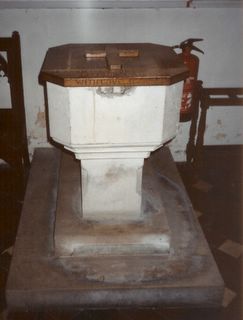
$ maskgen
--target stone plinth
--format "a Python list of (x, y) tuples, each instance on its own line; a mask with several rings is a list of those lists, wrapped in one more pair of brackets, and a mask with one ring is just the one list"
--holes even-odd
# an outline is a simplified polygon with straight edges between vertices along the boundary
[[(67, 199), (62, 198), (60, 205), (71, 203), (72, 196), (75, 190), (75, 185), (67, 194), (64, 185), (68, 186), (68, 179), (72, 180), (73, 176), (79, 170), (78, 165), (73, 159), (71, 155), (65, 156), (65, 162), (61, 166), (61, 152), (56, 149), (37, 149), (34, 156), (19, 226), (6, 288), (6, 300), (9, 308), (37, 309), (50, 308), (102, 308), (106, 309), (111, 308), (172, 307), (206, 307), (220, 307), (224, 289), (223, 282), (194, 213), (168, 149), (164, 148), (150, 157), (146, 162), (144, 168), (144, 180), (151, 181), (150, 176), (156, 184), (156, 198), (161, 199), (171, 232), (171, 248), (170, 253), (156, 254), (149, 252), (139, 255), (122, 254), (98, 255), (89, 256), (81, 255), (60, 257), (55, 254), (53, 236), (54, 232), (58, 194), (63, 192)], [(74, 220), (77, 224), (80, 218), (74, 215)], [(72, 215), (76, 212), (72, 210), (68, 215)], [(74, 208), (79, 204), (73, 203)], [(117, 230), (116, 236), (120, 235)], [(92, 225), (87, 225), (91, 229)]]

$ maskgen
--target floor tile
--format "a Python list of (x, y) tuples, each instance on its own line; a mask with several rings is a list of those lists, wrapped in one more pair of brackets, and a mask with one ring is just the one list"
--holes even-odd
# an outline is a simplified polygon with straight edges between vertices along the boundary
[(222, 305), (224, 308), (229, 306), (229, 305), (237, 295), (236, 293), (228, 288), (225, 288), (225, 289)]
[(10, 255), (11, 257), (13, 253), (13, 248), (15, 247), (11, 246), (5, 249), (5, 250), (0, 253), (1, 254), (5, 254), (6, 253)]
[(243, 253), (243, 245), (242, 245), (239, 243), (235, 242), (231, 240), (227, 240), (219, 247), (219, 251), (220, 250), (225, 253), (235, 258), (239, 258)]

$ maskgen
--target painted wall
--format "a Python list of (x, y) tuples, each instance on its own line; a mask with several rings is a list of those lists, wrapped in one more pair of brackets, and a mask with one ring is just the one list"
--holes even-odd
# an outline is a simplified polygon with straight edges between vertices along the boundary
[[(151, 42), (169, 45), (176, 44), (189, 37), (197, 37), (206, 39), (199, 46), (206, 54), (200, 56), (200, 67), (199, 78), (204, 81), (204, 87), (217, 86), (243, 86), (243, 9), (237, 8), (167, 8), (165, 9), (34, 9), (0, 9), (0, 36), (10, 36), (13, 30), (18, 30), (21, 36), (23, 72), (27, 125), (30, 150), (32, 154), (34, 147), (46, 146), (46, 130), (43, 87), (38, 84), (38, 76), (46, 51), (50, 47), (66, 43), (84, 42)], [(243, 144), (243, 108), (220, 108), (216, 110), (214, 109), (208, 111), (206, 138), (206, 144)], [(181, 124), (176, 138), (171, 145), (176, 160), (182, 160), (184, 156), (185, 145), (188, 138), (188, 124)], [(1, 96), (5, 95), (0, 91)]]

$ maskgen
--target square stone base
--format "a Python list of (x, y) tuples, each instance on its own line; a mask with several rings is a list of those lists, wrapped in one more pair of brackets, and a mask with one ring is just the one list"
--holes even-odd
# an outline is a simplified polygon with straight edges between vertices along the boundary
[[(79, 256), (87, 256), (91, 257), (99, 255), (125, 255), (158, 254), (169, 253), (170, 247), (170, 232), (163, 203), (161, 197), (156, 196), (158, 186), (155, 175), (149, 173), (145, 167), (143, 178), (140, 178), (140, 185), (143, 179), (141, 197), (143, 200), (141, 205), (137, 207), (135, 213), (138, 219), (134, 220), (134, 215), (120, 218), (117, 212), (117, 218), (107, 220), (107, 216), (102, 222), (98, 214), (96, 220), (91, 213), (92, 219), (82, 214), (81, 199), (80, 166), (79, 161), (75, 161), (70, 155), (63, 153), (61, 157), (61, 162), (59, 174), (58, 195), (55, 225), (54, 241), (55, 245), (55, 255), (61, 257), (70, 256), (74, 257)], [(122, 190), (120, 190), (120, 197), (124, 203), (130, 202)], [(105, 191), (105, 185), (101, 195), (105, 197), (109, 190)], [(93, 193), (93, 203), (96, 202), (96, 193)], [(101, 203), (99, 198), (96, 203)], [(126, 208), (126, 204), (122, 207)], [(93, 207), (95, 211), (95, 205)]]
[(168, 149), (165, 148), (153, 154), (151, 158), (145, 162), (145, 171), (148, 175), (155, 177), (157, 185), (154, 192), (162, 200), (170, 231), (170, 252), (166, 254), (123, 255), (65, 256), (61, 257), (56, 254), (54, 248), (54, 231), (57, 199), (58, 195), (61, 152), (54, 149), (40, 149), (36, 150), (31, 170), (13, 256), (6, 289), (6, 297), (9, 308), (40, 308), (44, 307), (93, 308), (113, 308), (171, 306), (220, 306), (222, 298), (224, 285), (195, 216)]

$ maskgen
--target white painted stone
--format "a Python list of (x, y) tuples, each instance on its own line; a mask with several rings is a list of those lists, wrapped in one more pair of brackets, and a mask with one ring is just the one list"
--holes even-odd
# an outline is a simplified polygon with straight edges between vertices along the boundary
[(126, 220), (136, 220), (141, 219), (141, 187), (142, 175), (143, 159), (97, 159), (93, 160), (82, 160), (82, 197), (83, 219), (106, 220), (114, 219), (123, 221)]
[(176, 135), (176, 128), (179, 118), (179, 109), (182, 86), (182, 82), (170, 86), (132, 87), (123, 89), (122, 93), (119, 92), (119, 87), (107, 88), (88, 88), (84, 87), (66, 88), (48, 82), (48, 97), (50, 128), (50, 134), (53, 139), (68, 148), (74, 151), (78, 159), (88, 158), (84, 153), (129, 152), (151, 152)]
[(47, 82), (50, 129), (50, 135), (57, 142), (63, 144), (65, 148), (75, 153), (76, 158), (81, 160), (82, 194), (82, 215), (84, 219), (101, 220), (141, 220), (141, 192), (143, 159), (149, 157), (151, 151), (155, 150), (174, 137), (179, 119), (179, 112), (183, 81), (170, 86), (109, 87), (63, 87)]

